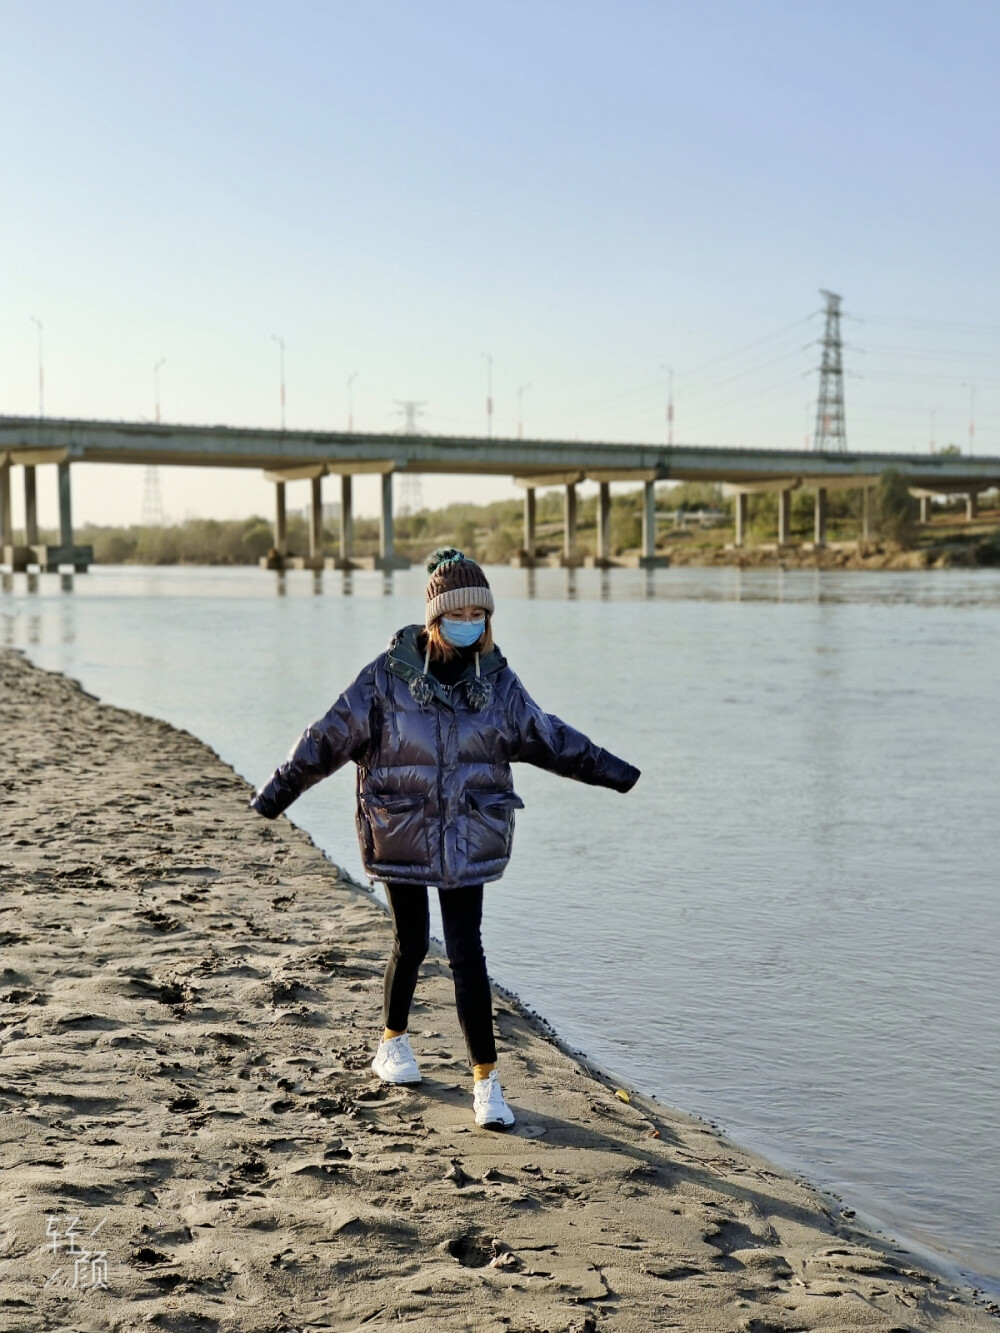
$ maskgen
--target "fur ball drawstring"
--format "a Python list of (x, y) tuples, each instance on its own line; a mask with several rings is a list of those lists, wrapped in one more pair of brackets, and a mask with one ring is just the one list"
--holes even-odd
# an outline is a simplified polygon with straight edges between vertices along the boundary
[[(466, 695), (470, 708), (476, 712), (482, 711), (490, 702), (492, 695), (492, 685), (481, 678), (479, 651), (475, 655), (476, 678), (466, 683)], [(428, 643), (425, 655), (424, 665), (422, 674), (414, 678), (408, 686), (412, 698), (422, 708), (431, 702), (433, 695), (433, 689), (427, 677), (430, 658), (430, 644)]]
[(430, 653), (430, 646), (428, 642), (422, 674), (411, 681), (409, 687), (412, 698), (422, 708), (431, 702), (433, 695), (433, 689), (427, 678), (427, 673), (429, 669)]
[(476, 679), (468, 682), (466, 686), (466, 694), (470, 708), (476, 712), (482, 711), (488, 704), (492, 695), (492, 687), (490, 683), (481, 679), (479, 654), (477, 650), (475, 655)]

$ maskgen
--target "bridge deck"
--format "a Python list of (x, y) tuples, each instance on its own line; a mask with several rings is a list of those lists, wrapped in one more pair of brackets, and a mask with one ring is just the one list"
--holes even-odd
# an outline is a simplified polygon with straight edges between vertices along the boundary
[(825, 454), (804, 450), (750, 449), (704, 445), (661, 446), (593, 441), (491, 439), (455, 436), (270, 430), (232, 427), (0, 417), (0, 465), (72, 462), (259, 468), (289, 480), (332, 473), (390, 472), (455, 473), (514, 476), (537, 485), (577, 481), (686, 480), (729, 482), (736, 485), (795, 479), (812, 486), (832, 482), (865, 484), (887, 467), (897, 467), (912, 486), (939, 492), (968, 492), (1000, 485), (1000, 457), (860, 452)]

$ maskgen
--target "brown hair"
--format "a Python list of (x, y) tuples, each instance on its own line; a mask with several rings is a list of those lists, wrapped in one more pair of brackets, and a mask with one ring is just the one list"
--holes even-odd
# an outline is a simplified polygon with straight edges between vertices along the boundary
[[(430, 644), (430, 655), (432, 660), (452, 660), (461, 650), (452, 645), (444, 638), (440, 627), (441, 615), (434, 620), (429, 628), (422, 633), (420, 640), (421, 651), (425, 651)], [(485, 626), (483, 634), (475, 646), (481, 657), (493, 649), (494, 645), (492, 636), (491, 615), (487, 612), (485, 616)]]

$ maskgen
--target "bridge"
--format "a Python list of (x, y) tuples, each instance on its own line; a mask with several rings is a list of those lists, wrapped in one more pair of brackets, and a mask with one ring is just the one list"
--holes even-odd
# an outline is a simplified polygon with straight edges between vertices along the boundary
[[(882, 470), (896, 467), (920, 499), (925, 520), (933, 495), (965, 494), (968, 518), (975, 517), (978, 494), (1000, 485), (1000, 457), (763, 449), (692, 445), (657, 445), (376, 433), (280, 430), (0, 416), (0, 563), (11, 569), (85, 570), (93, 557), (90, 548), (75, 544), (72, 518), (71, 467), (89, 462), (167, 466), (260, 468), (275, 487), (274, 550), (270, 563), (316, 567), (400, 569), (409, 562), (395, 553), (393, 533), (393, 478), (396, 473), (507, 475), (524, 488), (524, 543), (520, 564), (535, 561), (535, 492), (540, 487), (564, 488), (564, 545), (560, 563), (581, 564), (576, 545), (576, 487), (585, 480), (599, 485), (596, 565), (610, 565), (610, 486), (616, 482), (644, 486), (640, 566), (651, 567), (662, 561), (655, 547), (655, 484), (659, 481), (725, 482), (736, 494), (736, 545), (746, 543), (749, 494), (771, 491), (779, 494), (777, 542), (786, 545), (790, 536), (791, 492), (802, 486), (815, 492), (815, 541), (825, 541), (827, 496), (831, 490), (860, 489), (865, 495), (863, 531), (867, 536), (868, 495)], [(376, 473), (381, 479), (379, 556), (362, 558), (353, 552), (353, 476)], [(287, 483), (310, 481), (310, 555), (296, 560), (288, 556), (285, 499)], [(56, 469), (60, 524), (58, 545), (39, 543), (36, 468), (48, 465)], [(339, 476), (341, 515), (338, 556), (323, 558), (321, 529), (323, 480)], [(23, 469), (25, 524), (24, 542), (16, 545), (11, 508), (13, 470)]]

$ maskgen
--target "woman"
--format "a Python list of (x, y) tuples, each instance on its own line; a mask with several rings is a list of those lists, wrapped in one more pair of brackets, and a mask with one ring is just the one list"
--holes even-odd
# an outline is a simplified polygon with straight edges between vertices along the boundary
[(640, 772), (553, 716), (540, 711), (492, 641), (494, 598), (480, 565), (450, 547), (429, 557), (424, 627), (414, 624), (397, 631), (386, 651), (368, 665), (319, 721), (307, 729), (293, 751), (250, 804), (265, 817), (275, 818), (305, 791), (352, 759), (357, 766), (357, 828), (366, 874), (385, 883), (395, 933), (384, 979), (384, 1033), (371, 1067), (385, 1083), (418, 1083), (421, 1077), (406, 1029), (420, 964), (429, 945), (428, 884), (438, 888), (447, 951), (454, 978), (457, 1009), (473, 1071), (475, 1124), (503, 1130), (515, 1123), (497, 1076), (490, 986), (480, 936), (484, 883), (501, 878), (510, 856), (515, 810), (524, 806), (512, 787), (510, 762), (524, 761), (567, 777), (625, 792), (635, 784)]

